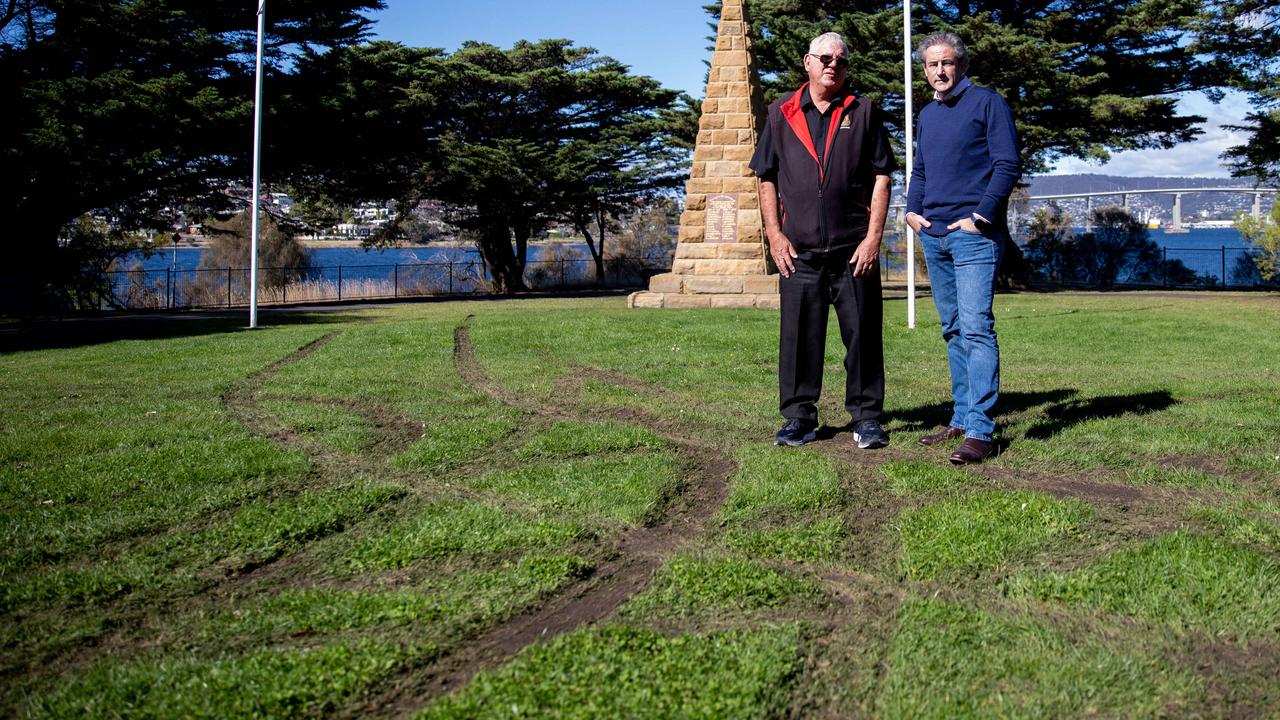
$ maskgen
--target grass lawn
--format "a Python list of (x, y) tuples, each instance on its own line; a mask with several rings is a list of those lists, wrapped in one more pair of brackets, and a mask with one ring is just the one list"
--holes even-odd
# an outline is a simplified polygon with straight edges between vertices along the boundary
[(843, 424), (841, 349), (832, 323), (820, 441), (802, 449), (776, 448), (776, 313), (752, 310), (626, 310), (623, 298), (445, 302), (264, 316), (266, 328), (247, 332), (243, 319), (188, 318), (120, 339), (66, 330), (48, 347), (0, 351), (0, 715), (12, 717), (831, 718), (870, 717), (1280, 717), (1280, 297), (1268, 294), (1004, 294), (996, 299), (1003, 360), (999, 456), (978, 467), (956, 468), (914, 441), (949, 418), (945, 353), (929, 300), (921, 303), (919, 329), (906, 330), (904, 301), (886, 303), (887, 449), (858, 452)]

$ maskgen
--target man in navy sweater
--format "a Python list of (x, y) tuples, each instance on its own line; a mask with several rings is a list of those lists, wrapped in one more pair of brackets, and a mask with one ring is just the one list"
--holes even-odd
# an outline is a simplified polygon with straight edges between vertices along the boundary
[(966, 45), (954, 33), (937, 33), (924, 39), (916, 50), (935, 98), (921, 110), (917, 125), (917, 146), (908, 194), (906, 221), (921, 237), (933, 295), (947, 348), (954, 408), (948, 426), (919, 440), (920, 444), (932, 447), (963, 436), (964, 442), (949, 458), (953, 464), (978, 463), (990, 455), (994, 447), (993, 409), (999, 392), (999, 349), (994, 325), (993, 296), (1003, 245), (1008, 238), (1007, 201), (1022, 172), (1015, 123), (1007, 103), (996, 91), (974, 85), (966, 76), (968, 58)]
[(855, 443), (862, 449), (883, 448), (890, 440), (880, 423), (884, 393), (881, 291), (878, 254), (889, 201), (890, 175), (897, 167), (878, 108), (867, 99), (855, 96), (846, 86), (848, 48), (839, 34), (827, 33), (813, 39), (803, 61), (810, 82), (772, 104), (750, 166), (760, 179), (760, 207), (772, 259), (780, 273), (779, 395), (784, 424), (774, 437), (777, 445), (797, 446), (815, 440), (829, 308), (834, 305), (845, 349), (845, 407), (851, 417)]

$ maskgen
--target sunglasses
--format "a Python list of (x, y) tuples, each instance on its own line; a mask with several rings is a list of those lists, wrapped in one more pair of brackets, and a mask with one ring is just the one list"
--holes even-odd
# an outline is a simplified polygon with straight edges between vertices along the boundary
[(823, 67), (828, 67), (833, 64), (838, 68), (847, 68), (849, 64), (848, 57), (838, 57), (831, 55), (816, 55), (809, 53), (807, 54), (819, 60)]

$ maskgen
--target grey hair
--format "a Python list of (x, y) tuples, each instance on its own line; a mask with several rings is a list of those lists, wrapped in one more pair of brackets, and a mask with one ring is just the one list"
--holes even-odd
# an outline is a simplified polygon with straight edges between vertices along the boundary
[(809, 46), (808, 53), (812, 55), (817, 55), (819, 48), (830, 43), (838, 43), (843, 50), (846, 56), (850, 53), (848, 47), (842, 36), (836, 32), (828, 32), (818, 36), (812, 40)]
[(916, 60), (923, 63), (925, 53), (928, 48), (938, 45), (949, 45), (954, 51), (957, 62), (963, 67), (968, 67), (968, 53), (966, 45), (960, 37), (952, 32), (942, 32), (932, 34), (924, 38), (919, 44), (916, 51)]

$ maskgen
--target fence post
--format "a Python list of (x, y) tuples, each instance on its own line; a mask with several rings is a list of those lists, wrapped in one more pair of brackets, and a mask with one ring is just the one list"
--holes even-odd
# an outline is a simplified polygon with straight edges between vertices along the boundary
[(1168, 267), (1167, 254), (1167, 247), (1162, 247), (1161, 275), (1162, 279), (1162, 287), (1168, 288), (1167, 265)]
[(1225, 267), (1226, 263), (1225, 254), (1225, 244), (1221, 248), (1221, 287), (1225, 290), (1227, 278)]
[(448, 261), (448, 294), (451, 295), (453, 294), (453, 277), (454, 273), (453, 264), (453, 260), (451, 257)]
[(565, 272), (565, 265), (566, 261), (563, 257), (559, 260), (560, 266), (560, 276), (561, 282), (560, 286), (562, 290), (566, 289), (567, 285), (566, 277)]
[(172, 303), (171, 296), (172, 292), (171, 273), (170, 267), (165, 269), (166, 275), (166, 282), (165, 286), (166, 294), (166, 309), (172, 309)]
[(226, 267), (227, 279), (226, 285), (227, 289), (227, 308), (230, 309), (232, 301), (232, 272), (229, 265)]
[(399, 266), (397, 262), (393, 268), (393, 298), (398, 298), (398, 270)]
[(340, 263), (337, 267), (337, 298), (339, 302), (342, 300), (342, 266)]

